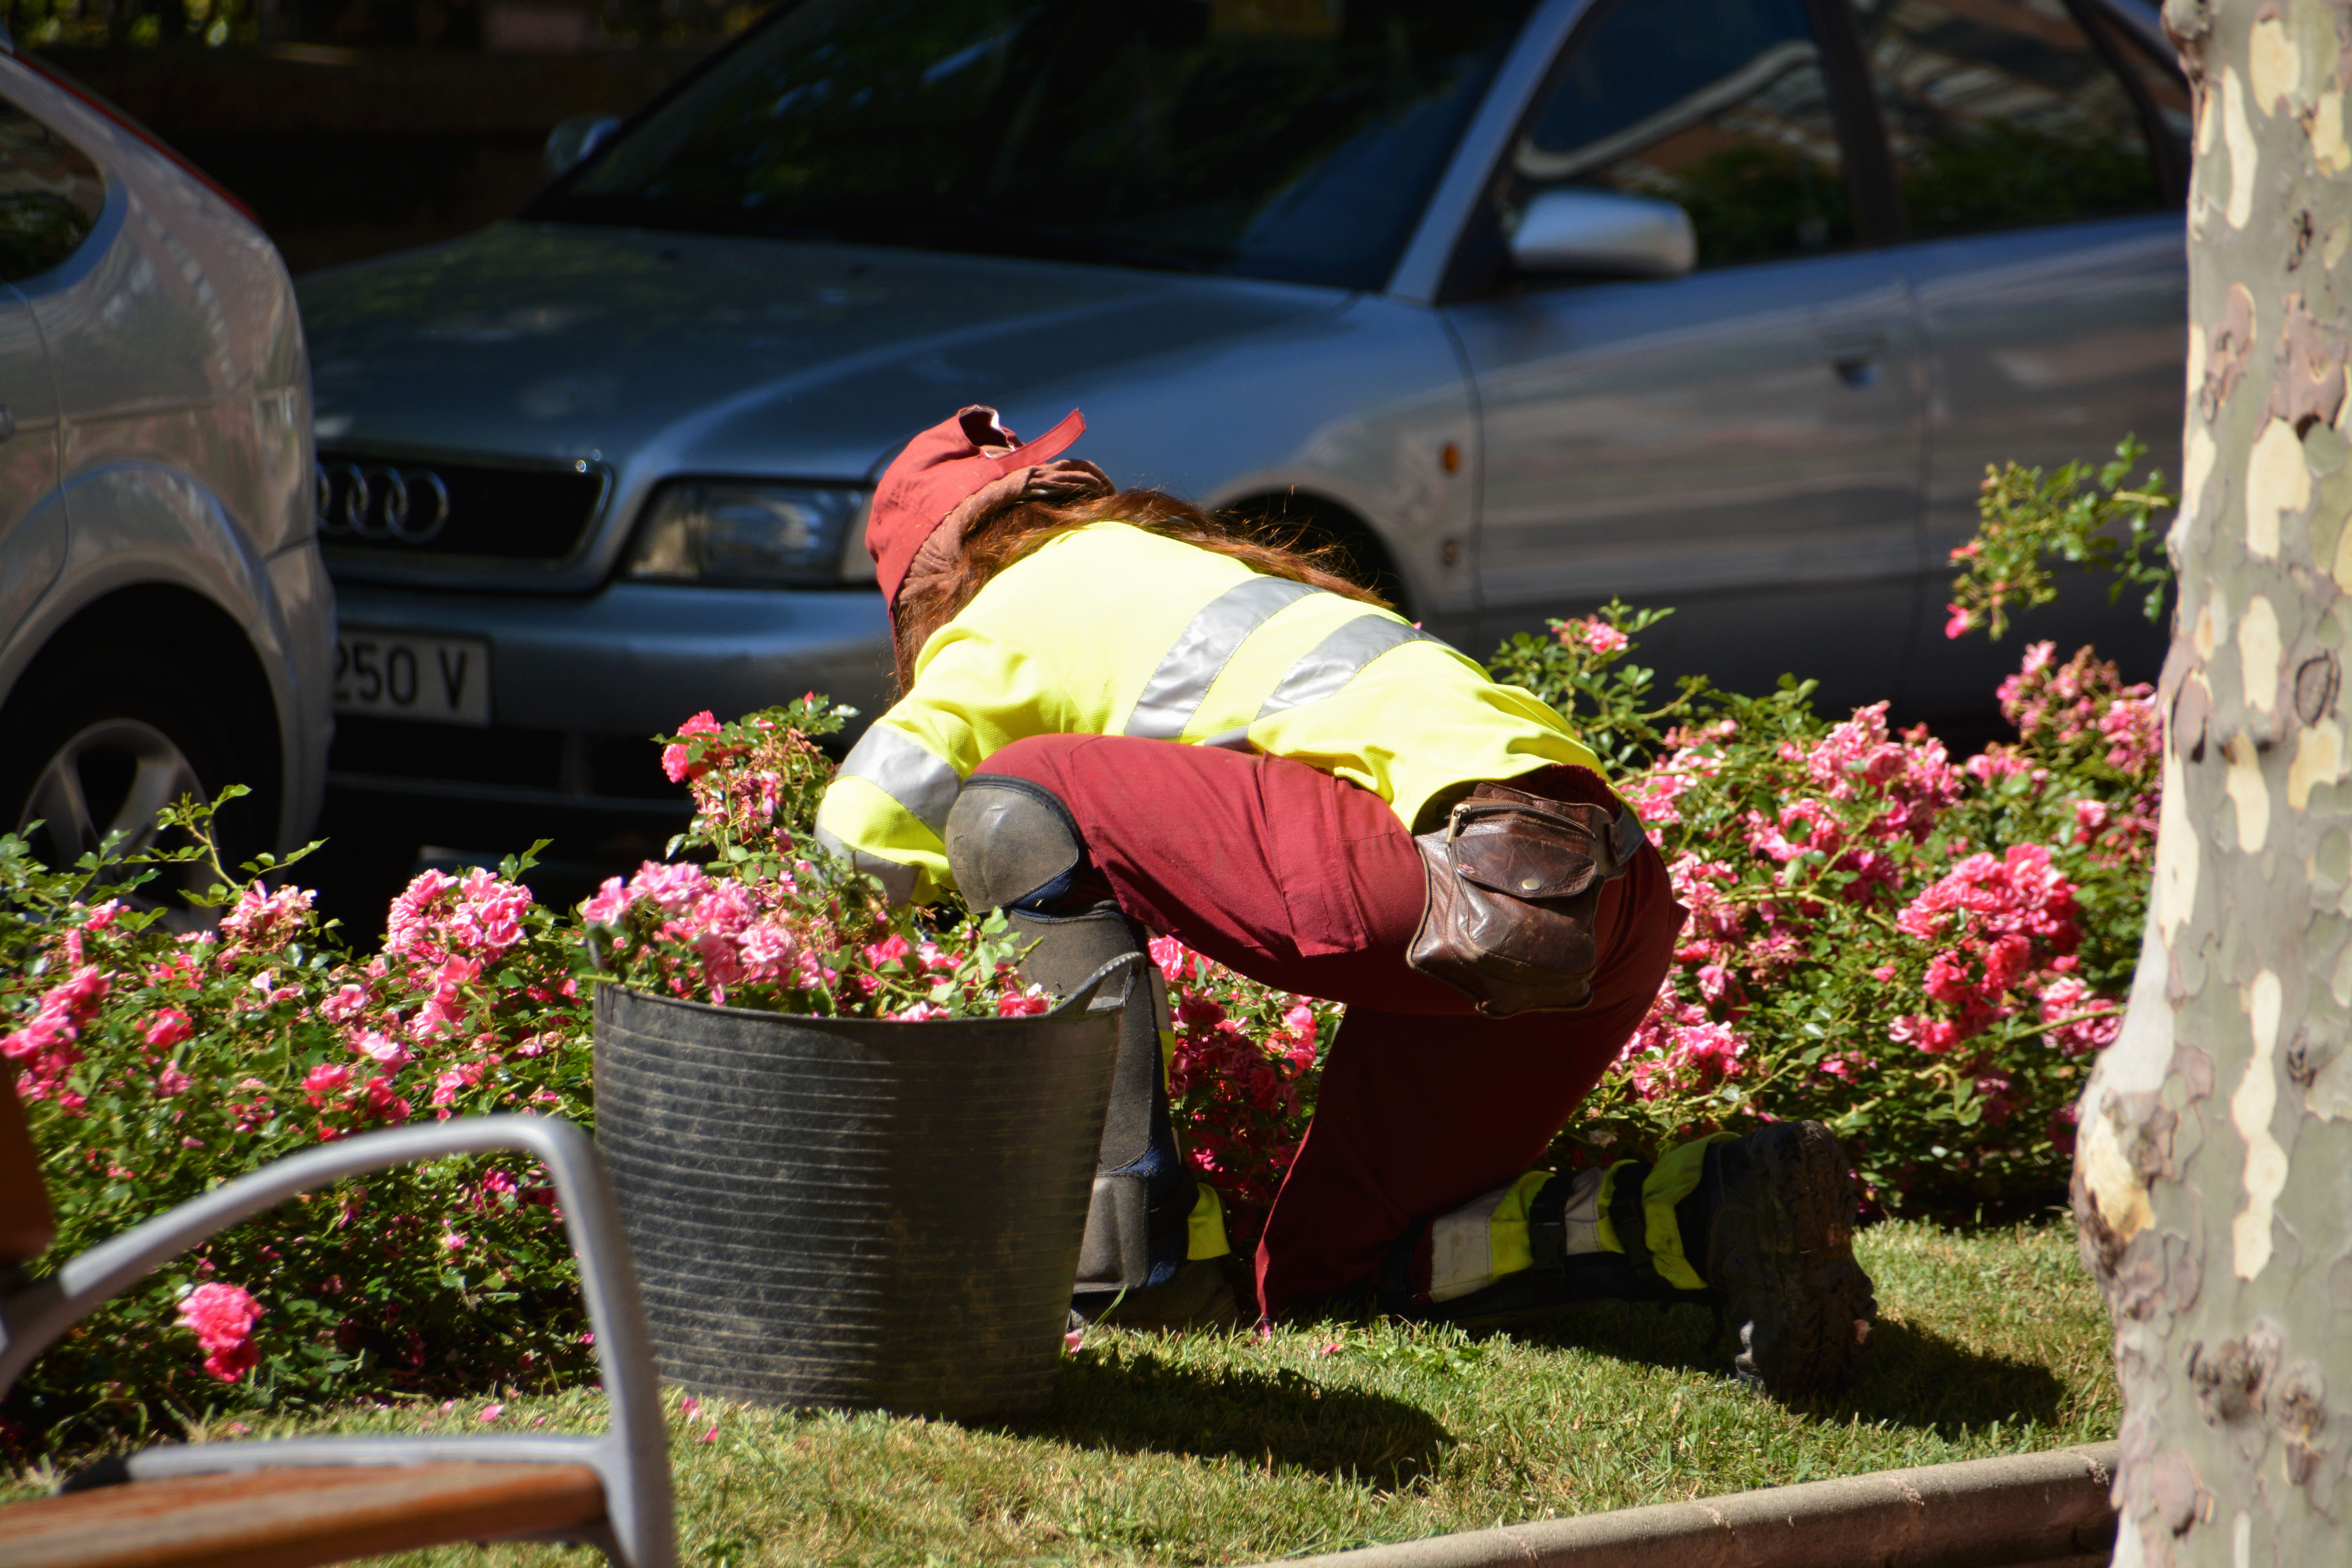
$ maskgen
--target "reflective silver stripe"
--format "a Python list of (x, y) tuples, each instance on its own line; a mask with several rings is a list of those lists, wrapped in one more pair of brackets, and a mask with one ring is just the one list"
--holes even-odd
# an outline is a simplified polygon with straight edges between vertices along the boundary
[(935, 756), (905, 731), (877, 722), (850, 752), (839, 769), (840, 775), (857, 777), (874, 784), (943, 839), (947, 816), (959, 794), (962, 780), (951, 764)]
[(1130, 737), (1176, 739), (1182, 734), (1211, 687), (1250, 635), (1286, 606), (1319, 590), (1281, 578), (1255, 576), (1221, 595), (1196, 615), (1149, 679), (1132, 711), (1124, 733)]
[(1255, 718), (1261, 721), (1275, 713), (1335, 695), (1371, 662), (1391, 649), (1412, 642), (1438, 640), (1411, 626), (1377, 615), (1366, 615), (1345, 623), (1297, 661), (1265, 701)]
[(901, 905), (911, 900), (917, 876), (916, 868), (889, 860), (853, 848), (828, 829), (819, 826), (813, 835), (820, 847), (848, 861), (857, 872), (874, 877), (880, 881), (890, 902)]

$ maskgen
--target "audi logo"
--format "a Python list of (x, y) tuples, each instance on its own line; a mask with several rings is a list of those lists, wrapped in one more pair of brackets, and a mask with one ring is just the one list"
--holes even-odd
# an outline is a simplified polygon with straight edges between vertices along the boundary
[(426, 468), (360, 465), (350, 461), (319, 465), (316, 476), (316, 502), (320, 531), (330, 536), (420, 545), (438, 536), (450, 519), (450, 492), (438, 474)]

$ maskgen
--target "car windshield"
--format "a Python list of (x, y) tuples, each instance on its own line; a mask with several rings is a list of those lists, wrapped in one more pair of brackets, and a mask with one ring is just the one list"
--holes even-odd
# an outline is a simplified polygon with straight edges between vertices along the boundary
[(1380, 288), (1532, 0), (804, 0), (762, 26), (598, 157), (526, 208), (526, 218), (795, 237), (1097, 261), (1358, 288)]

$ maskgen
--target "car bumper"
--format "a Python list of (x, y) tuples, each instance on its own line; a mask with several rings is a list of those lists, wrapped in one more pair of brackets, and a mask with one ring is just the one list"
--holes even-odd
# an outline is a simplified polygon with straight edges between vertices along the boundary
[(327, 762), (321, 738), (330, 734), (335, 599), (315, 542), (307, 540), (269, 558), (266, 572), (276, 615), (268, 635), (278, 643), (273, 687), (280, 715), (282, 808), (278, 847), (281, 854), (307, 841), (320, 817)]
[(340, 589), (341, 630), (479, 638), (490, 647), (490, 724), (481, 728), (341, 713), (329, 766), (329, 817), (343, 832), (373, 828), (468, 848), (511, 847), (532, 837), (676, 831), (688, 816), (684, 790), (663, 776), (650, 735), (673, 731), (703, 709), (727, 718), (820, 691), (870, 716), (888, 704), (892, 683), (887, 616), (877, 593), (711, 589), (623, 583), (589, 596), (459, 595), (352, 584)]

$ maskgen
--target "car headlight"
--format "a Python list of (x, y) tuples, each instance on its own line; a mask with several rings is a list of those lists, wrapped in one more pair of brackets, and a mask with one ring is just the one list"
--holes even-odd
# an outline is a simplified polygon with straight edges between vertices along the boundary
[(629, 579), (728, 585), (782, 584), (810, 586), (875, 581), (876, 568), (864, 545), (869, 492), (860, 489), (778, 485), (734, 481), (694, 480), (671, 483), (659, 491), (641, 525), (623, 571)]

